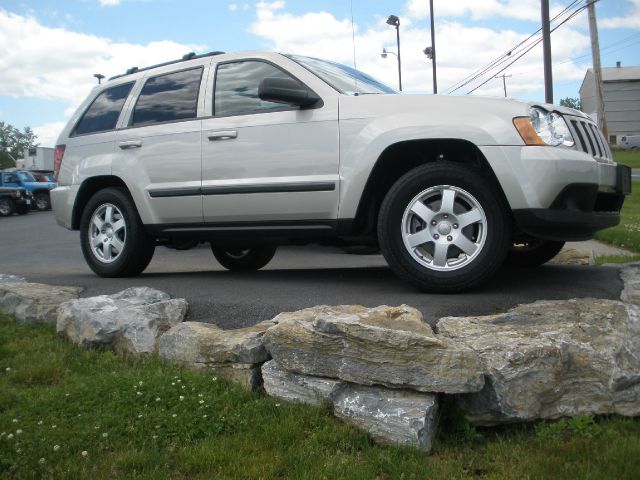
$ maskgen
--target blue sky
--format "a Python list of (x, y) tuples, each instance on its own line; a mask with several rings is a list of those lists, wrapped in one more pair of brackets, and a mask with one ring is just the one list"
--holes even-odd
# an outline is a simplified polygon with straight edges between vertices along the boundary
[[(143, 66), (176, 58), (189, 51), (203, 52), (213, 50), (234, 51), (264, 49), (318, 56), (353, 65), (351, 0), (312, 1), (308, 0), (226, 1), (156, 0), (3, 0), (0, 11), (0, 119), (21, 128), (28, 125), (34, 128), (44, 146), (51, 146), (66, 120), (95, 84), (93, 72), (113, 76), (132, 66)], [(436, 37), (439, 93), (445, 94), (452, 86), (526, 38), (540, 27), (540, 0), (435, 0)], [(390, 13), (400, 17), (403, 66), (403, 85), (406, 92), (431, 93), (431, 63), (421, 52), (429, 43), (428, 0), (376, 1), (352, 0), (357, 67), (397, 87), (396, 57), (380, 58), (382, 47), (395, 51), (395, 30), (384, 22)], [(640, 65), (640, 0), (599, 0), (597, 8), (603, 67), (613, 67), (618, 60), (625, 66)], [(552, 35), (555, 101), (567, 96), (576, 97), (584, 74), (591, 62), (587, 14), (584, 10)], [(541, 50), (539, 45), (506, 70), (508, 96), (537, 101), (544, 99)], [(503, 95), (502, 80), (492, 79), (473, 94)], [(552, 16), (574, 2), (551, 0)], [(455, 92), (462, 95), (477, 85), (477, 81)], [(581, 0), (572, 6), (572, 10), (585, 2)]]

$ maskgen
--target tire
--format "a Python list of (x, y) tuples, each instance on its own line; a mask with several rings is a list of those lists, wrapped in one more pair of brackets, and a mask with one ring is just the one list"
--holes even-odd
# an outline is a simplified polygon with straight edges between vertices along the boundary
[(38, 211), (43, 211), (50, 210), (51, 208), (50, 198), (48, 193), (37, 193), (34, 197), (34, 205)]
[(562, 241), (553, 241), (534, 238), (526, 238), (528, 239), (517, 240), (513, 242), (505, 261), (506, 266), (525, 268), (537, 267), (546, 263), (557, 255), (562, 249), (565, 243)]
[(267, 265), (274, 256), (277, 249), (275, 246), (266, 246), (254, 247), (246, 249), (236, 249), (217, 247), (211, 244), (211, 248), (214, 256), (219, 263), (228, 270), (237, 271), (249, 271), (258, 270)]
[(15, 209), (15, 206), (14, 201), (8, 198), (0, 198), (0, 216), (1, 216), (5, 217), (10, 216), (14, 213)]
[(20, 215), (24, 215), (30, 212), (30, 207), (27, 205), (23, 205), (25, 204), (21, 205), (16, 208), (16, 212)]
[(511, 234), (511, 225), (507, 207), (500, 196), (493, 180), (484, 176), (480, 171), (459, 164), (447, 163), (431, 163), (413, 169), (397, 180), (385, 197), (380, 210), (378, 222), (378, 236), (382, 252), (392, 270), (400, 277), (425, 292), (454, 293), (477, 286), (494, 274), (502, 265), (510, 244)]
[[(80, 237), (82, 252), (89, 267), (98, 275), (104, 277), (126, 277), (138, 275), (147, 267), (153, 256), (155, 248), (154, 242), (147, 236), (134, 204), (127, 192), (119, 188), (106, 188), (93, 195), (87, 204), (82, 214), (80, 229)], [(101, 223), (103, 228), (98, 228)]]

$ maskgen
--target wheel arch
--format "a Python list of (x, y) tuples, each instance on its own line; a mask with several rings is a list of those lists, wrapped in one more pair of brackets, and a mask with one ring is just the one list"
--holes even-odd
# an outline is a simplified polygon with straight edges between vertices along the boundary
[(72, 217), (72, 229), (77, 230), (80, 228), (80, 224), (84, 207), (92, 196), (97, 192), (105, 188), (114, 187), (122, 188), (126, 191), (127, 195), (131, 196), (128, 187), (122, 179), (116, 176), (108, 175), (104, 175), (100, 176), (97, 176), (86, 179), (81, 185), (76, 196), (73, 208)]
[(489, 163), (478, 147), (470, 141), (463, 139), (425, 139), (403, 141), (392, 144), (386, 147), (378, 157), (369, 175), (359, 201), (352, 227), (353, 233), (357, 235), (375, 232), (380, 207), (386, 195), (395, 182), (403, 175), (414, 168), (427, 163), (444, 162), (462, 163), (475, 169), (493, 183), (510, 214), (509, 202), (494, 172)]

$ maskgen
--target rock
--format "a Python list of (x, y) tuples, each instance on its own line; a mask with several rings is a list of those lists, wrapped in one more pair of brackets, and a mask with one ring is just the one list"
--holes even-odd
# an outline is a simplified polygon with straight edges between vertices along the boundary
[(262, 343), (262, 336), (267, 329), (276, 324), (271, 321), (266, 321), (254, 326), (240, 329), (224, 330), (212, 324), (193, 322), (185, 322), (175, 326), (161, 337), (159, 344), (159, 355), (166, 359), (199, 369), (212, 371), (224, 378), (252, 389), (256, 389), (261, 385), (260, 364), (271, 358)]
[(0, 284), (3, 283), (22, 283), (27, 281), (24, 277), (15, 275), (7, 274), (0, 274)]
[(459, 395), (459, 403), (471, 422), (478, 425), (487, 425), (588, 414), (606, 414), (615, 413), (628, 416), (640, 416), (640, 317), (638, 307), (617, 301), (593, 299), (574, 299), (566, 301), (541, 301), (516, 307), (503, 314), (479, 317), (442, 318), (437, 325), (440, 335), (470, 347), (478, 354), (482, 362), (487, 382), (482, 392)]
[(0, 284), (0, 308), (5, 314), (10, 315), (17, 321), (32, 325), (42, 323), (55, 325), (57, 317), (57, 311), (60, 304), (69, 300), (78, 298), (83, 289), (79, 287), (55, 286), (36, 283), (18, 282)]
[(595, 265), (595, 256), (593, 250), (589, 249), (582, 249), (564, 248), (551, 260), (547, 263), (558, 265)]
[(412, 446), (426, 451), (430, 450), (436, 429), (437, 407), (436, 395), (411, 391), (358, 385), (333, 379), (288, 372), (280, 367), (275, 360), (271, 360), (263, 365), (262, 372), (265, 391), (271, 396), (294, 403), (302, 403), (318, 406), (331, 405), (336, 416), (344, 421), (368, 432), (379, 442)]
[(368, 432), (376, 441), (415, 447), (427, 452), (431, 450), (437, 425), (438, 404), (436, 395), (406, 390), (394, 390), (382, 387), (370, 387), (348, 384), (335, 394), (333, 401), (335, 415), (339, 418)]
[(262, 376), (264, 388), (268, 395), (286, 401), (293, 403), (301, 403), (319, 406), (330, 404), (333, 396), (345, 383), (338, 380), (299, 374), (286, 371), (279, 366), (276, 361), (272, 360), (262, 365)]
[(429, 325), (424, 322), (421, 313), (415, 309), (405, 305), (398, 307), (381, 306), (373, 309), (360, 306), (318, 306), (291, 313), (283, 313), (274, 318), (276, 325), (267, 330), (264, 337), (265, 346), (273, 358), (286, 370), (297, 373), (322, 377), (335, 378), (364, 385), (378, 384), (394, 388), (405, 388), (426, 392), (462, 393), (481, 390), (484, 384), (481, 365), (478, 358), (470, 348), (436, 336)]
[(146, 354), (156, 352), (158, 338), (170, 328), (183, 320), (188, 308), (187, 302), (183, 299), (171, 299), (167, 293), (146, 287), (133, 287), (112, 295), (104, 295), (65, 302), (60, 307), (57, 322), (57, 333), (65, 334), (72, 342), (85, 347), (101, 345), (110, 345), (119, 353)]
[(628, 303), (632, 303), (636, 305), (640, 305), (640, 263), (634, 263), (626, 266), (620, 270), (620, 276), (624, 285), (621, 295), (621, 300)]

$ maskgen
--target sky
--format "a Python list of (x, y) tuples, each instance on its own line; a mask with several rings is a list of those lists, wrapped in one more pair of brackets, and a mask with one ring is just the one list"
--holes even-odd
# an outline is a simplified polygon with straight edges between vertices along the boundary
[[(62, 127), (97, 82), (92, 74), (116, 75), (133, 66), (140, 67), (175, 59), (189, 52), (268, 50), (319, 57), (354, 66), (396, 88), (398, 83), (396, 56), (381, 57), (382, 48), (397, 53), (395, 28), (385, 23), (390, 13), (399, 16), (403, 89), (405, 93), (432, 93), (432, 66), (422, 49), (431, 44), (428, 0), (266, 0), (257, 2), (208, 0), (0, 0), (0, 120), (20, 128), (32, 126), (42, 146), (53, 146)], [(473, 95), (504, 96), (502, 78), (493, 78), (504, 73), (508, 97), (536, 101), (545, 100), (541, 43), (503, 71), (536, 37), (513, 49), (540, 29), (540, 0), (433, 0), (437, 59), (438, 94)], [(585, 9), (562, 25), (557, 25), (587, 0), (551, 0), (551, 17), (561, 14), (551, 27), (559, 26), (551, 35), (555, 103), (566, 97), (577, 97), (587, 68), (591, 68), (591, 52), (587, 13)], [(640, 0), (600, 0), (596, 3), (602, 67), (615, 67), (617, 60), (624, 66), (640, 66)], [(469, 76), (511, 50), (500, 66), (459, 89), (451, 91)]]

